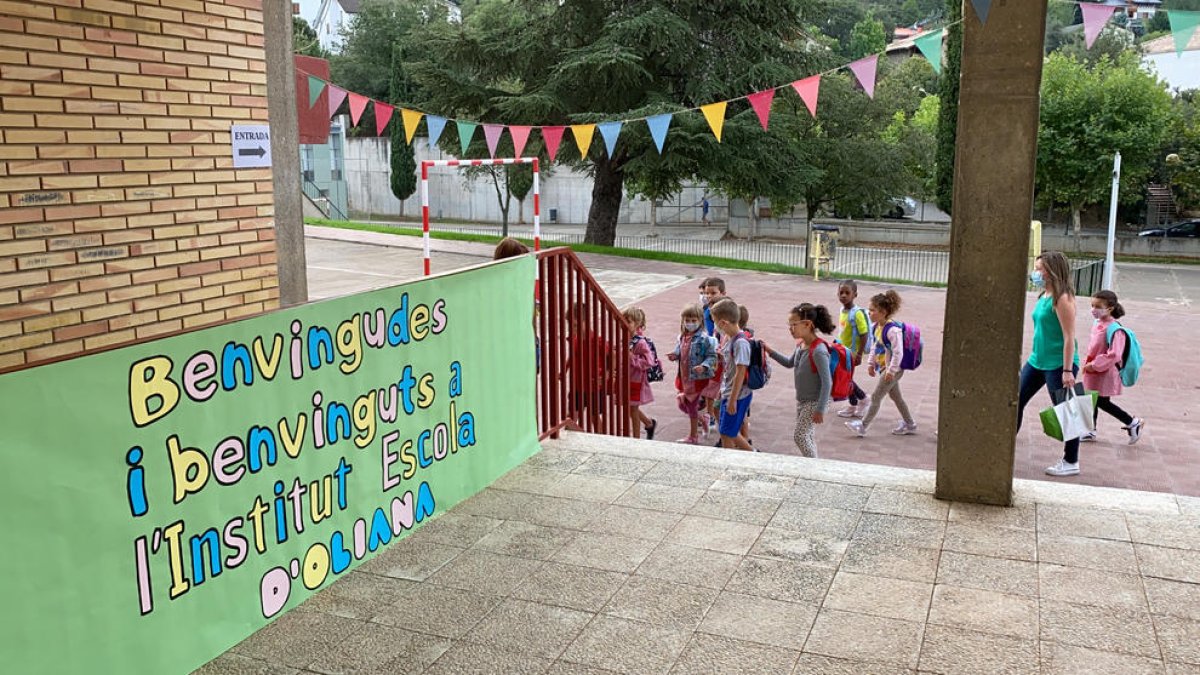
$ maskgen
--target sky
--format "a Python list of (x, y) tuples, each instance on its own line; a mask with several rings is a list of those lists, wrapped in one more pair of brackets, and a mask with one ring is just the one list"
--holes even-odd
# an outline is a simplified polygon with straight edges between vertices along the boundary
[(300, 16), (309, 22), (310, 26), (314, 22), (321, 0), (298, 0), (301, 7)]

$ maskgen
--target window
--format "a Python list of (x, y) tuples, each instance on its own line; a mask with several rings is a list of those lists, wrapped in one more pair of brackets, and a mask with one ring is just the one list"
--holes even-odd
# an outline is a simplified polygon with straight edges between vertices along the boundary
[(343, 139), (340, 125), (335, 124), (331, 126), (329, 141), (330, 149), (331, 180), (336, 181), (342, 180), (343, 172)]
[(315, 180), (314, 162), (314, 155), (312, 145), (301, 145), (301, 167), (303, 180), (311, 182)]

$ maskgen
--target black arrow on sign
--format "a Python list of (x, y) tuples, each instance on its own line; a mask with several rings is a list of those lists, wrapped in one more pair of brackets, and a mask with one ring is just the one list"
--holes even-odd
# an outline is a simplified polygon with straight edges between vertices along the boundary
[(246, 148), (240, 149), (238, 151), (239, 156), (252, 156), (263, 157), (266, 153), (265, 149), (260, 146), (260, 147), (249, 149)]

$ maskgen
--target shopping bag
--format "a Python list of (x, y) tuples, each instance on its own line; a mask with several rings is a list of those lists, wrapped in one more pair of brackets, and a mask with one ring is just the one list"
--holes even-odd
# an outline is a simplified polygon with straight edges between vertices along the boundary
[(1095, 395), (1085, 393), (1080, 383), (1073, 389), (1062, 389), (1050, 393), (1055, 405), (1040, 412), (1044, 433), (1057, 440), (1066, 441), (1077, 439), (1086, 433), (1094, 430), (1094, 417)]

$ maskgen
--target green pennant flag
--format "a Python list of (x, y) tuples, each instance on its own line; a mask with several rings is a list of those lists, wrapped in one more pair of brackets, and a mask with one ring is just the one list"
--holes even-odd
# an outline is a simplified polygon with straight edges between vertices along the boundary
[(1178, 56), (1182, 55), (1200, 23), (1200, 11), (1190, 11), (1166, 10), (1176, 50)]
[(308, 75), (309, 103), (310, 108), (316, 103), (326, 86), (326, 82), (315, 76)]
[(476, 129), (478, 125), (474, 122), (458, 121), (456, 123), (460, 140), (461, 154), (465, 155)]
[(942, 42), (944, 30), (938, 30), (917, 38), (913, 41), (915, 45), (927, 59), (936, 73), (941, 74), (942, 56)]

